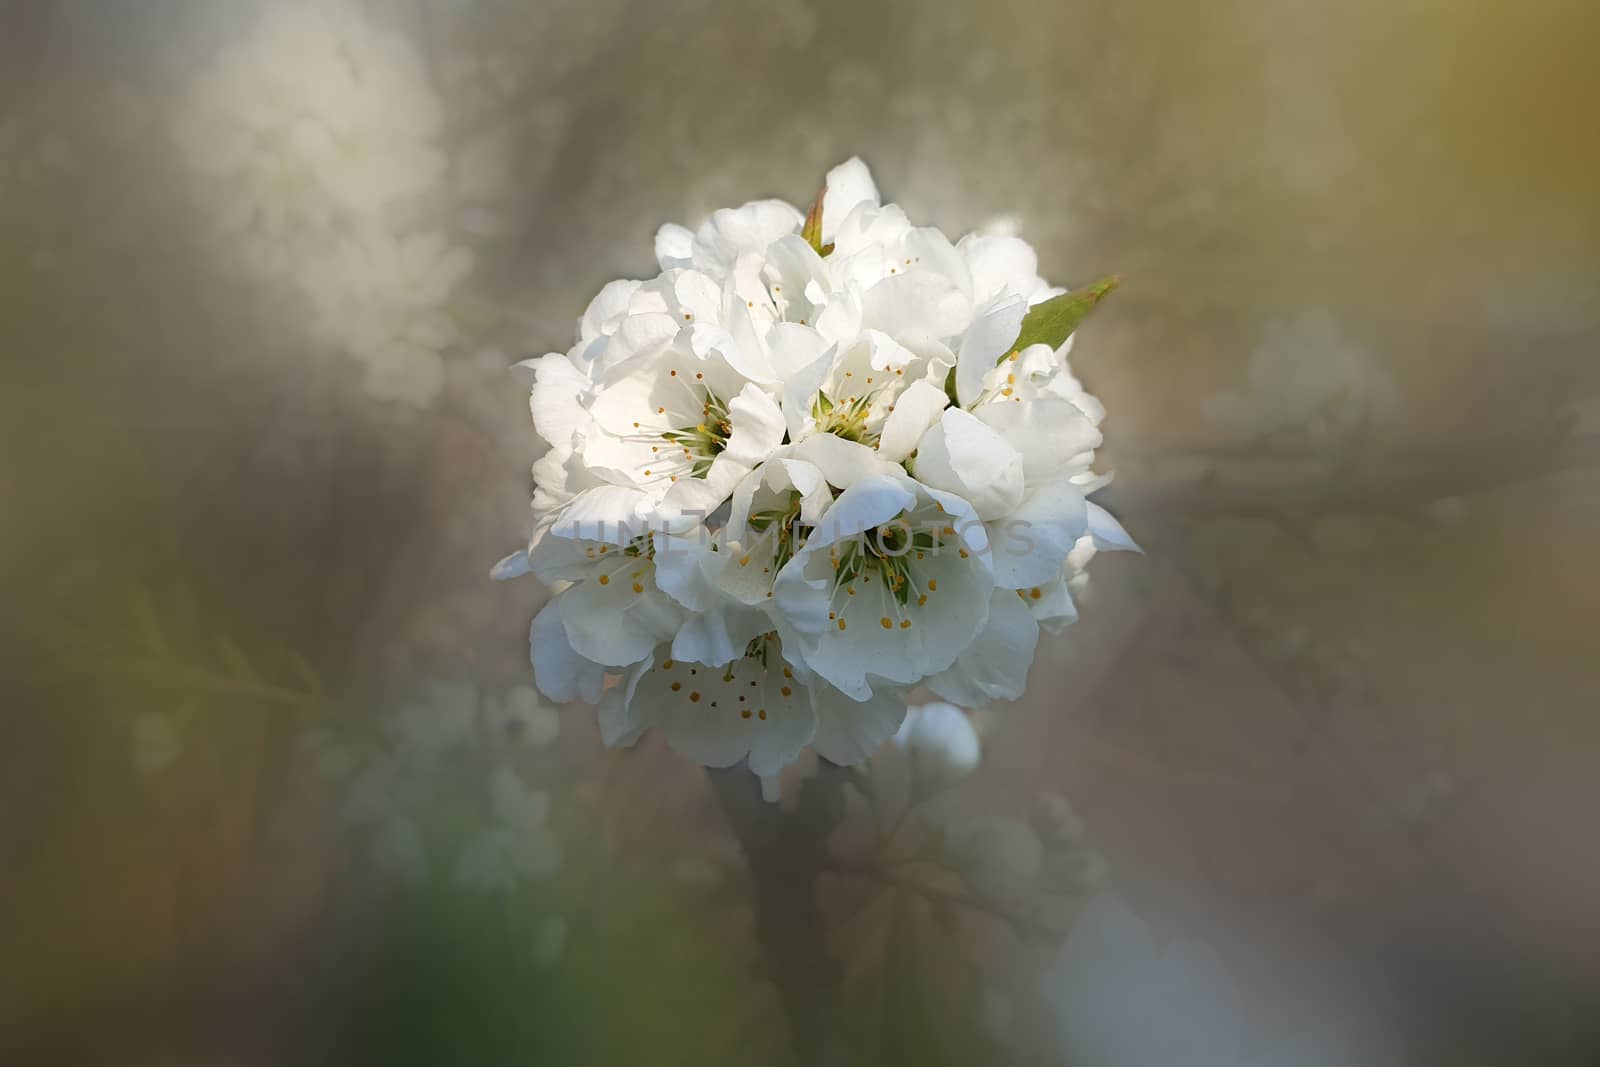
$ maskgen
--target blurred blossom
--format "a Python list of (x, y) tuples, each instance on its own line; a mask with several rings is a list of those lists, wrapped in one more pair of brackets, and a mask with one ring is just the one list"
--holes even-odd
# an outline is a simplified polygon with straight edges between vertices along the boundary
[(222, 50), (193, 82), (175, 124), (175, 137), (187, 164), (201, 182), (220, 249), (256, 278), (285, 282), (310, 303), (312, 333), (363, 365), (365, 388), (375, 399), (418, 408), (432, 404), (444, 386), (443, 355), (462, 339), (450, 303), (474, 264), (474, 254), (439, 226), (439, 196), (468, 202), (503, 194), (509, 185), (507, 146), (500, 128), (487, 129), (455, 156), (454, 173), (443, 140), (448, 111), (420, 51), (405, 34), (370, 19), (362, 6), (340, 0), (297, 0), (267, 8), (242, 40)]
[(1318, 448), (1350, 444), (1364, 432), (1387, 424), (1398, 411), (1398, 392), (1388, 372), (1370, 351), (1344, 337), (1335, 319), (1325, 311), (1313, 311), (1265, 326), (1264, 337), (1251, 356), (1245, 390), (1220, 393), (1205, 401), (1205, 412), (1217, 425), (1251, 439), (1276, 438), (1302, 440)]
[(464, 887), (485, 892), (509, 892), (527, 881), (547, 878), (560, 868), (562, 859), (559, 841), (546, 825), (550, 801), (545, 793), (531, 791), (510, 768), (502, 767), (494, 771), (490, 781), (493, 821), (465, 843), (456, 867), (456, 882)]
[(183, 750), (183, 743), (172, 715), (148, 711), (139, 715), (134, 721), (132, 740), (132, 762), (138, 772), (145, 775), (153, 775), (165, 770), (176, 762)]
[(483, 715), (491, 736), (540, 748), (552, 743), (560, 732), (560, 719), (555, 709), (546, 704), (534, 688), (528, 685), (516, 685), (499, 697), (485, 697)]
[[(1073, 896), (1099, 879), (1104, 864), (1086, 844), (1083, 827), (1068, 801), (1050, 792), (1037, 798), (1032, 823), (1003, 815), (967, 812), (958, 788), (979, 768), (982, 745), (969, 717), (951, 704), (933, 703), (910, 707), (899, 733), (877, 751), (845, 791), (845, 815), (828, 840), (836, 858), (859, 867), (917, 865), (933, 884), (958, 879), (981, 897), (1012, 900), (1037, 891), (1045, 897)], [(1050, 912), (1049, 901), (1042, 898), (1027, 903)]]
[(417, 761), (427, 763), (464, 743), (469, 737), (475, 725), (480, 699), (479, 691), (469, 682), (431, 682), (426, 688), (427, 700), (404, 703), (394, 717), (390, 728), (396, 737), (404, 754)]
[(475, 891), (504, 892), (548, 878), (562, 867), (562, 848), (549, 823), (551, 804), (547, 791), (532, 788), (512, 759), (547, 748), (560, 732), (557, 714), (527, 685), (488, 694), (467, 681), (434, 681), (423, 687), (423, 698), (407, 702), (380, 716), (376, 730), (358, 729), (352, 724), (310, 731), (302, 741), (316, 771), (336, 789), (349, 831), (363, 836), (375, 874), (404, 885), (419, 885), (435, 870), (452, 870), (456, 886)]
[(1212, 948), (1191, 940), (1162, 941), (1148, 924), (1112, 895), (1096, 897), (1081, 913), (1044, 982), (1063, 1049), (1070, 1062), (1128, 1067), (1166, 1067), (1177, 1062), (1203, 1067), (1376, 1067), (1385, 1060), (1374, 1058), (1372, 1049), (1356, 1049), (1357, 1034), (1349, 1028), (1283, 1025), (1244, 994)]
[(901, 855), (917, 849), (927, 830), (940, 823), (951, 803), (950, 791), (974, 771), (981, 761), (981, 743), (967, 715), (947, 702), (909, 706), (898, 732), (871, 757), (859, 777), (859, 783), (845, 786), (846, 815), (829, 840), (838, 855), (860, 858), (879, 853)]
[(352, 224), (392, 221), (396, 210), (428, 191), (444, 175), (448, 160), (440, 142), (445, 116), (420, 53), (403, 35), (369, 20), (361, 6), (341, 0), (296, 0), (267, 7), (241, 40), (223, 49), (192, 82), (175, 124), (177, 143), (191, 169), (208, 181), (212, 216), (252, 269), (275, 276), (292, 271), (307, 245)]
[(472, 266), (472, 254), (437, 233), (416, 233), (400, 236), (370, 225), (305, 259), (301, 282), (313, 309), (312, 330), (324, 341), (346, 352), (364, 367), (366, 390), (376, 398), (424, 408), (439, 394), (446, 378), (441, 354), (460, 338), (448, 302)]
[(998, 816), (985, 816), (955, 821), (945, 829), (944, 861), (981, 895), (996, 898), (1011, 897), (1028, 889), (1040, 873), (1044, 857), (1041, 842), (1032, 828), (1019, 820)]

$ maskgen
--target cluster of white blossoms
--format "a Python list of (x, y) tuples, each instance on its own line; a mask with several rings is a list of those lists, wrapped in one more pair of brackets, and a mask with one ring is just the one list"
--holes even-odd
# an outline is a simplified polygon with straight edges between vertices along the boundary
[(744, 760), (759, 776), (773, 775), (809, 745), (833, 763), (858, 764), (898, 730), (909, 690), (919, 685), (966, 706), (1021, 695), (1041, 627), (1052, 632), (1076, 618), (1069, 585), (1092, 548), (1132, 548), (1118, 523), (1086, 497), (1108, 480), (1091, 469), (1104, 410), (1067, 367), (1071, 332), (1113, 282), (1065, 293), (1044, 283), (1031, 247), (1015, 237), (970, 236), (954, 243), (937, 229), (913, 226), (899, 206), (882, 204), (867, 167), (853, 159), (833, 170), (809, 213), (772, 199), (716, 212), (697, 232), (669, 224), (656, 235), (657, 278), (609, 283), (585, 311), (573, 349), (524, 362), (536, 431), (551, 447), (535, 465), (534, 529), (529, 548), (500, 562), (497, 578), (531, 572), (557, 590), (531, 626), (536, 683), (551, 700), (600, 702), (605, 742), (628, 743), (653, 726), (684, 754), (713, 767)]
[(251, 276), (296, 288), (311, 305), (310, 326), (319, 339), (362, 363), (367, 390), (378, 398), (424, 407), (444, 386), (443, 352), (460, 338), (448, 301), (474, 265), (470, 251), (454, 242), (427, 201), (440, 195), (451, 182), (451, 162), (443, 145), (448, 113), (422, 52), (399, 29), (379, 24), (352, 0), (295, 0), (266, 6), (247, 32), (208, 62), (191, 82), (174, 124), (175, 142), (201, 186), (203, 208), (228, 257)]

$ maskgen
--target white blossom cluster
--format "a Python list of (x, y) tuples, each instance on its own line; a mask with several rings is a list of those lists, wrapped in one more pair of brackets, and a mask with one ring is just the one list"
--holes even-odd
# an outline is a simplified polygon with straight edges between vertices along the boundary
[(1068, 369), (1069, 336), (1047, 343), (1021, 343), (1035, 308), (1065, 294), (1039, 278), (1034, 250), (1015, 237), (973, 235), (954, 243), (937, 229), (913, 226), (899, 206), (882, 203), (866, 166), (854, 159), (833, 170), (810, 213), (771, 199), (717, 212), (696, 231), (669, 224), (657, 233), (658, 277), (607, 284), (582, 317), (575, 347), (520, 364), (530, 381), (533, 424), (550, 449), (536, 464), (532, 543), (497, 566), (498, 578), (532, 572), (557, 590), (531, 627), (536, 682), (550, 700), (599, 702), (606, 743), (625, 745), (653, 726), (684, 754), (713, 767), (745, 760), (757, 775), (772, 776), (809, 745), (833, 763), (858, 764), (898, 730), (912, 686), (968, 706), (1021, 695), (1041, 627), (1052, 632), (1076, 618), (1069, 586), (1093, 548), (1132, 548), (1118, 523), (1086, 497), (1108, 479), (1091, 471), (1104, 410)]
[(350, 0), (293, 0), (263, 7), (260, 17), (241, 39), (220, 51), (190, 83), (173, 131), (182, 156), (199, 181), (208, 218), (229, 258), (254, 278), (287, 284), (310, 302), (310, 327), (319, 339), (361, 362), (368, 391), (380, 399), (424, 407), (445, 383), (441, 355), (460, 338), (448, 301), (473, 266), (472, 252), (454, 241), (433, 212), (417, 207), (448, 184), (451, 169), (444, 142), (447, 112), (423, 54), (403, 32), (375, 21)]

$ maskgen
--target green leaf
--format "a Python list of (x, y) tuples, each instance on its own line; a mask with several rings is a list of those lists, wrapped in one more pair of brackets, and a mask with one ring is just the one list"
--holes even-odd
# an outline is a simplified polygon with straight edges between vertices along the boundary
[(1083, 322), (1103, 298), (1119, 286), (1122, 279), (1120, 275), (1112, 275), (1091, 284), (1051, 298), (1032, 307), (1024, 319), (1012, 351), (1020, 351), (1034, 344), (1048, 344), (1052, 349), (1059, 347)]

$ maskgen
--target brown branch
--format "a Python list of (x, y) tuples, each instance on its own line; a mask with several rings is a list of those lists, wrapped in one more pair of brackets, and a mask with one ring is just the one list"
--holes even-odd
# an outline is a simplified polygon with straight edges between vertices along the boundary
[(817, 776), (802, 786), (799, 807), (791, 814), (762, 798), (760, 780), (743, 766), (707, 771), (729, 823), (744, 850), (753, 884), (758, 938), (790, 1023), (800, 1064), (834, 1066), (848, 1061), (836, 994), (842, 970), (827, 952), (825, 930), (817, 900), (816, 882), (828, 859), (827, 837), (843, 813), (842, 785), (846, 770), (820, 760)]

